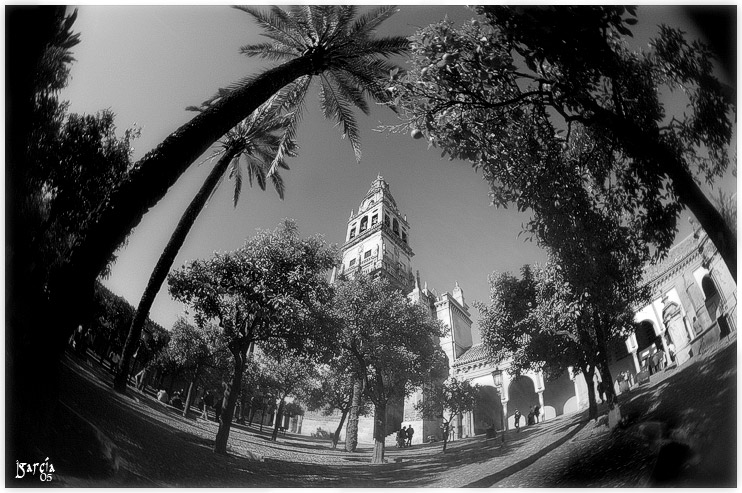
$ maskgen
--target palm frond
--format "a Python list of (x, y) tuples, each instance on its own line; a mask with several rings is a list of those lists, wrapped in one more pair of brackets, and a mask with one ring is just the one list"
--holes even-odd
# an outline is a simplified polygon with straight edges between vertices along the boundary
[(350, 77), (344, 72), (340, 71), (329, 71), (327, 74), (328, 78), (339, 91), (342, 97), (350, 102), (361, 110), (365, 114), (369, 114), (369, 106), (364, 96), (362, 86), (360, 88), (357, 81)]
[(295, 57), (301, 54), (298, 50), (288, 47), (284, 44), (280, 43), (256, 43), (258, 44), (245, 45), (240, 48), (239, 52), (244, 55), (251, 57), (256, 57), (276, 61)]
[(282, 201), (284, 199), (285, 187), (283, 180), (279, 173), (275, 172), (269, 176), (279, 197)]
[(365, 14), (357, 19), (350, 31), (350, 36), (362, 36), (367, 35), (374, 31), (378, 26), (392, 15), (398, 11), (397, 6), (382, 6)]
[(239, 155), (233, 159), (231, 168), (230, 173), (230, 179), (234, 177), (233, 207), (236, 207), (241, 193), (243, 180), (242, 177), (242, 169), (240, 165)]
[(348, 138), (354, 151), (357, 162), (360, 162), (361, 157), (360, 138), (356, 121), (351, 109), (348, 107), (348, 103), (338, 95), (336, 90), (325, 76), (321, 75), (320, 105), (326, 118), (336, 120), (338, 125), (342, 125), (343, 132), (343, 136)]
[(304, 45), (304, 41), (301, 35), (301, 31), (291, 17), (282, 9), (278, 7), (274, 7), (267, 13), (252, 6), (235, 6), (235, 8), (244, 12), (251, 16), (265, 32), (263, 34), (280, 43), (299, 49)]
[(410, 44), (407, 38), (400, 36), (390, 36), (376, 39), (362, 38), (356, 38), (356, 42), (352, 46), (354, 52), (361, 56), (371, 56), (375, 57), (382, 56), (388, 58), (394, 56), (404, 55), (410, 51)]

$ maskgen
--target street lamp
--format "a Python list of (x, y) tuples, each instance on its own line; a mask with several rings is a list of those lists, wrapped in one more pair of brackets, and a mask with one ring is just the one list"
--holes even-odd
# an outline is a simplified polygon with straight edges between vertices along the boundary
[(503, 385), (502, 370), (496, 368), (492, 373), (494, 381), (495, 386), (500, 394), (501, 412), (501, 438), (503, 445), (505, 440), (504, 414), (505, 414), (502, 398), (503, 398)]

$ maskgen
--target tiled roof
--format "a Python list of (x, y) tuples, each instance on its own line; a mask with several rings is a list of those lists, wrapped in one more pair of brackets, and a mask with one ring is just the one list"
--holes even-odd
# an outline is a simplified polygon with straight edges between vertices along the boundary
[(663, 260), (656, 264), (647, 266), (644, 271), (643, 282), (648, 283), (653, 281), (667, 271), (676, 263), (680, 261), (693, 252), (697, 247), (697, 241), (691, 234), (670, 249), (667, 255)]
[(485, 362), (488, 358), (487, 352), (484, 345), (480, 343), (472, 346), (465, 352), (455, 360), (454, 365), (455, 366), (472, 363), (473, 362), (480, 361)]

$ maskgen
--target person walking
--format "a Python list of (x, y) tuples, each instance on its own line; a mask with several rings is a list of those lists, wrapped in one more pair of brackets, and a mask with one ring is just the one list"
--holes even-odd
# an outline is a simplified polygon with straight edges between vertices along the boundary
[(539, 419), (541, 407), (540, 404), (536, 404), (534, 407), (534, 415), (535, 423), (539, 423)]
[(514, 424), (517, 432), (519, 432), (520, 424), (521, 413), (520, 412), (517, 408), (514, 414)]
[(414, 434), (414, 430), (411, 424), (407, 429), (406, 434), (406, 445), (407, 447), (411, 447), (412, 439)]
[(399, 448), (403, 448), (404, 446), (405, 441), (406, 437), (406, 427), (402, 425), (402, 428), (398, 431), (397, 436), (397, 447)]
[(215, 411), (215, 422), (219, 422), (222, 409), (222, 399), (220, 396), (216, 396), (215, 401), (214, 407)]

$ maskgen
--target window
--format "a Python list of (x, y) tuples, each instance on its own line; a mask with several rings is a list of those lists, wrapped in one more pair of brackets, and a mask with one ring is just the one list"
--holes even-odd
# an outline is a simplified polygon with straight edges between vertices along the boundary
[(356, 261), (355, 257), (354, 259), (349, 260), (349, 267), (353, 267), (355, 265)]
[(398, 235), (396, 236), (399, 236), (399, 224), (397, 218), (393, 219), (393, 226), (392, 228), (394, 233)]
[(351, 229), (350, 233), (349, 238), (350, 239), (354, 238), (356, 234), (355, 227), (354, 225)]
[(389, 227), (390, 225), (390, 220), (388, 215), (386, 213), (384, 216), (384, 223), (386, 227)]
[(368, 218), (367, 216), (361, 219), (359, 233), (364, 231), (367, 229), (368, 225)]
[(367, 250), (369, 251), (366, 251), (364, 255), (364, 259), (367, 259), (371, 257), (371, 252), (372, 254), (371, 250)]
[(404, 243), (407, 243), (407, 234), (403, 229), (402, 231), (402, 239)]
[(371, 225), (372, 227), (376, 225), (378, 222), (378, 215), (376, 214), (375, 213), (372, 217), (371, 221)]

